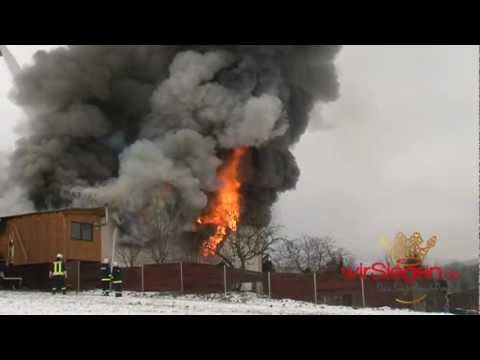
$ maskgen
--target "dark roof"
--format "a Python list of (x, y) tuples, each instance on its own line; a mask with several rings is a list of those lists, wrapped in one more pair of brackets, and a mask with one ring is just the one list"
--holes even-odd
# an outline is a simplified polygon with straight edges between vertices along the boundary
[(105, 212), (106, 212), (105, 208), (89, 208), (91, 209), (83, 208), (66, 208), (68, 209), (63, 209), (44, 211), (14, 215), (0, 217), (0, 220), (7, 220), (21, 217), (41, 215), (45, 214), (62, 213), (70, 213), (74, 212), (87, 213), (95, 213), (99, 216), (105, 216)]

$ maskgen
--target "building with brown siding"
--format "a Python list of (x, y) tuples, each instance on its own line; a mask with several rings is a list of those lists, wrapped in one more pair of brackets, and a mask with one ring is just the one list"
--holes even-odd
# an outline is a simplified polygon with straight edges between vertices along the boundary
[(64, 255), (66, 261), (101, 262), (102, 258), (110, 258), (112, 249), (113, 229), (111, 225), (107, 224), (107, 210), (103, 208), (97, 209), (73, 209), (53, 211), (6, 217), (0, 219), (0, 261), (9, 266), (27, 266), (51, 263), (59, 253)]

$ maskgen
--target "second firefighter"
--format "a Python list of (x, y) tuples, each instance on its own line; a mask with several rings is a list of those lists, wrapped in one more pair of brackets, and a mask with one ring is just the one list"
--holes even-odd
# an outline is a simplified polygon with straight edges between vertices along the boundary
[(122, 275), (122, 271), (118, 264), (119, 263), (114, 263), (114, 265), (112, 271), (112, 279), (113, 289), (115, 293), (115, 297), (122, 297), (123, 285)]
[(104, 296), (109, 296), (111, 290), (112, 276), (111, 268), (109, 259), (104, 259), (103, 263), (100, 269), (101, 281), (101, 287)]

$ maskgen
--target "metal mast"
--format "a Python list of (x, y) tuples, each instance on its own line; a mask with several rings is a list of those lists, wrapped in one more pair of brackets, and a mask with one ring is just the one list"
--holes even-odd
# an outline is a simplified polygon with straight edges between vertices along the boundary
[(12, 77), (16, 77), (21, 70), (20, 66), (16, 59), (15, 58), (11, 53), (7, 47), (6, 45), (0, 45), (0, 57), (3, 57), (10, 72), (12, 76)]

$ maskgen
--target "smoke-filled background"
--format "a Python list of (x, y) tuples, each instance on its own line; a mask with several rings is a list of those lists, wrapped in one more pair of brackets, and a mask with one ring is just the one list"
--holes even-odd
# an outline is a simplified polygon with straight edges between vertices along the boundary
[(128, 223), (134, 222), (143, 211), (152, 207), (173, 207), (181, 216), (181, 225), (186, 232), (209, 206), (209, 197), (218, 189), (217, 170), (228, 158), (231, 149), (242, 147), (252, 148), (242, 167), (243, 222), (255, 219), (256, 224), (268, 224), (271, 220), (271, 209), (281, 193), (295, 188), (301, 172), (290, 149), (308, 129), (309, 115), (315, 103), (335, 101), (339, 95), (339, 86), (334, 64), (340, 46), (315, 45), (307, 46), (280, 45), (270, 46), (245, 45), (217, 46), (91, 46), (62, 47), (49, 52), (38, 52), (34, 58), (34, 65), (27, 67), (17, 76), (11, 97), (25, 112), (26, 120), (17, 127), (21, 135), (9, 160), (8, 174), (4, 180), (2, 211), (14, 204), (13, 210), (25, 209), (30, 205), (37, 210), (63, 208), (71, 206), (102, 206), (108, 204), (118, 210), (120, 218)]
[[(409, 232), (420, 231), (426, 238), (436, 233), (440, 238), (439, 244), (429, 255), (430, 260), (469, 260), (478, 255), (478, 63), (478, 46), (395, 46), (360, 45), (356, 46), (344, 46), (334, 59), (341, 85), (341, 98), (327, 105), (320, 101), (310, 116), (310, 129), (292, 149), (302, 173), (295, 190), (282, 194), (273, 211), (273, 222), (284, 226), (285, 236), (295, 237), (303, 234), (334, 237), (340, 245), (350, 250), (358, 260), (368, 263), (378, 259), (383, 249), (379, 241), (382, 236), (391, 238), (399, 231)], [(0, 181), (8, 179), (8, 157), (14, 150), (19, 131), (25, 133), (25, 120), (18, 125), (18, 121), (28, 116), (8, 99), (8, 93), (13, 85), (6, 65), (0, 60)], [(0, 216), (31, 211), (31, 203), (18, 186), (12, 191), (6, 191), (2, 181)], [(58, 45), (8, 45), (23, 67), (34, 63), (33, 54), (42, 49), (54, 49)]]

